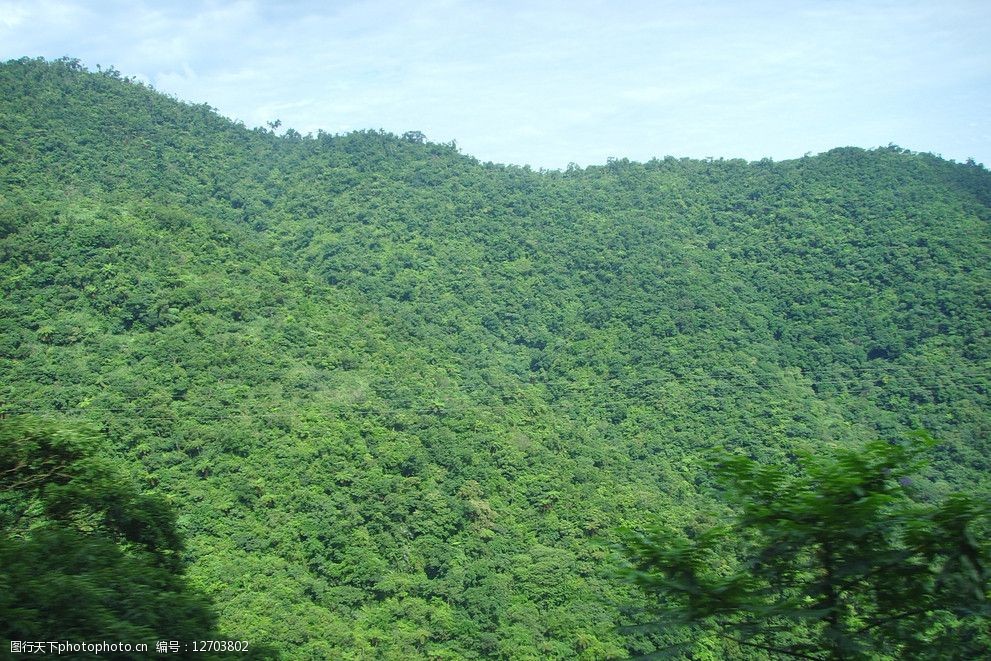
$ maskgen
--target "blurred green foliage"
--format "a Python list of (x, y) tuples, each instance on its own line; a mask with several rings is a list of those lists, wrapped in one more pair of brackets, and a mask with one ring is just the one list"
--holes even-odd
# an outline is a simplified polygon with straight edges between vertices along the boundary
[(627, 532), (622, 547), (631, 564), (628, 576), (657, 598), (663, 625), (693, 633), (666, 650), (672, 658), (694, 658), (691, 646), (701, 640), (720, 639), (724, 655), (818, 659), (971, 659), (984, 657), (991, 649), (991, 547), (988, 542), (991, 501), (955, 493), (934, 504), (913, 499), (913, 477), (920, 466), (919, 457), (933, 441), (918, 435), (905, 444), (877, 441), (860, 450), (841, 448), (826, 456), (806, 454), (797, 465), (761, 464), (737, 454), (723, 454), (713, 468), (737, 514), (730, 524), (684, 532), (656, 526), (644, 532)]
[(94, 437), (30, 420), (14, 419), (0, 420), (0, 636), (8, 640), (92, 642), (106, 640), (146, 644), (152, 650), (157, 640), (216, 639), (213, 616), (206, 599), (188, 586), (182, 575), (182, 546), (175, 524), (175, 514), (164, 499), (139, 491), (117, 464), (99, 454)]
[(190, 559), (188, 578), (217, 604), (220, 629), (232, 637), (271, 643), (287, 658), (610, 658), (649, 652), (670, 642), (660, 633), (624, 636), (615, 625), (643, 620), (648, 598), (613, 576), (616, 561), (607, 543), (616, 527), (645, 525), (662, 511), (687, 526), (720, 520), (727, 512), (711, 497), (704, 457), (716, 446), (732, 447), (765, 464), (832, 442), (853, 446), (924, 427), (942, 441), (918, 488), (934, 499), (961, 487), (987, 493), (989, 468), (989, 175), (986, 170), (892, 147), (870, 151), (848, 148), (783, 163), (666, 159), (551, 172), (481, 163), (449, 146), (377, 132), (307, 136), (246, 128), (201, 105), (182, 104), (115, 72), (87, 73), (74, 61), (18, 60), (0, 66), (0, 408), (94, 425), (140, 478), (174, 499)]

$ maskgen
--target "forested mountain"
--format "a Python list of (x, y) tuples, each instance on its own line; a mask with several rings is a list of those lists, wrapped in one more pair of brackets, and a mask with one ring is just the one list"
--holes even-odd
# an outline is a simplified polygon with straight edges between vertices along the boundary
[(188, 581), (212, 598), (225, 636), (271, 645), (286, 658), (611, 658), (653, 651), (664, 635), (619, 631), (641, 619), (645, 598), (615, 576), (614, 530), (663, 518), (689, 528), (721, 517), (702, 463), (717, 445), (741, 451), (759, 461), (786, 461), (797, 451), (891, 439), (923, 427), (939, 440), (935, 463), (919, 489), (933, 498), (960, 488), (987, 494), (991, 480), (991, 318), (991, 176), (985, 168), (891, 147), (868, 151), (849, 147), (786, 162), (667, 159), (547, 172), (480, 162), (449, 146), (377, 132), (309, 136), (250, 129), (110, 72), (89, 73), (74, 61), (19, 60), (0, 65), (0, 413), (37, 415), (55, 424), (83, 424), (102, 434), (138, 480), (172, 500), (186, 544)]

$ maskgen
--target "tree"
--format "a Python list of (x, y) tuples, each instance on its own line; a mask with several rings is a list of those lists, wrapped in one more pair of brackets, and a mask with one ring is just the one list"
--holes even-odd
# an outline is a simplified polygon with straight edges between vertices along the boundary
[(192, 640), (216, 637), (213, 614), (205, 597), (188, 587), (182, 575), (181, 540), (175, 526), (175, 513), (162, 498), (140, 491), (112, 462), (96, 453), (98, 440), (89, 434), (66, 430), (33, 420), (0, 419), (0, 637), (12, 640), (114, 640), (154, 645), (155, 640)]
[[(631, 564), (630, 577), (658, 599), (662, 623), (694, 638), (718, 638), (750, 656), (764, 654), (808, 659), (979, 658), (991, 651), (988, 624), (990, 563), (987, 543), (988, 501), (955, 494), (936, 502), (922, 502), (910, 475), (923, 465), (919, 457), (933, 442), (920, 434), (906, 443), (872, 442), (862, 449), (839, 449), (831, 457), (803, 456), (796, 466), (763, 465), (739, 455), (721, 454), (714, 470), (736, 510), (734, 521), (687, 536), (659, 526), (644, 533), (624, 532), (623, 549)], [(664, 650), (675, 657), (685, 650), (682, 645)]]

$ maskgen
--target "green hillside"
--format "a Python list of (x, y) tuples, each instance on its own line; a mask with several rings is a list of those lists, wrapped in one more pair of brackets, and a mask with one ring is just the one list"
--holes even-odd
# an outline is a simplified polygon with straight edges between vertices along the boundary
[(961, 488), (987, 494), (991, 485), (991, 175), (985, 168), (891, 147), (868, 151), (849, 147), (786, 162), (673, 159), (546, 172), (480, 162), (449, 146), (377, 132), (308, 136), (245, 128), (202, 106), (184, 104), (110, 71), (90, 74), (73, 61), (19, 60), (0, 65), (0, 414), (24, 414), (99, 431), (137, 480), (172, 500), (186, 544), (188, 581), (212, 599), (224, 635), (278, 648), (285, 659), (370, 658), (613, 658), (653, 651), (664, 634), (624, 634), (618, 627), (640, 621), (646, 597), (616, 577), (615, 530), (663, 518), (687, 527), (720, 517), (704, 462), (715, 446), (740, 449), (757, 461), (785, 461), (797, 451), (896, 438), (923, 427), (940, 441), (921, 491), (933, 497)]

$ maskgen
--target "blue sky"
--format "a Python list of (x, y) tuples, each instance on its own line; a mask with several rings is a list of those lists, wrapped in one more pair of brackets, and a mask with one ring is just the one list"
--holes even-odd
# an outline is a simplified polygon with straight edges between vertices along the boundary
[(644, 160), (666, 156), (787, 159), (846, 145), (873, 147), (888, 144), (991, 164), (991, 2), (963, 0), (654, 1), (480, 2), (445, 0), (422, 2), (266, 2), (259, 0), (201, 2), (45, 0), (0, 0), (0, 58), (73, 56), (91, 68), (111, 65), (179, 98), (216, 107), (223, 114), (255, 127), (275, 118), (305, 134), (320, 129), (333, 133), (364, 128), (423, 131), (433, 142), (456, 140), (462, 151), (480, 159), (548, 168), (604, 163), (610, 157)]

